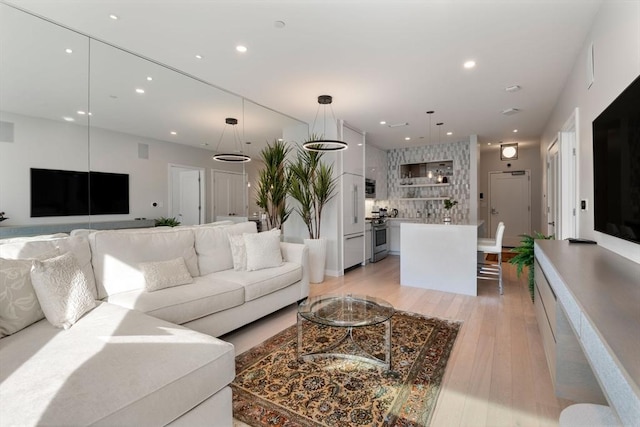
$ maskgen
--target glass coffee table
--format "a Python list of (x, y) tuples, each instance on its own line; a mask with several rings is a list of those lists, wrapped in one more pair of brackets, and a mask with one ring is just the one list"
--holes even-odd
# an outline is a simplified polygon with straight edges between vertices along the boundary
[[(386, 301), (370, 296), (346, 294), (342, 295), (322, 295), (310, 297), (299, 304), (297, 316), (297, 346), (298, 358), (304, 361), (309, 361), (319, 357), (335, 357), (365, 361), (381, 366), (388, 370), (391, 366), (391, 318), (395, 311), (392, 305)], [(315, 330), (305, 334), (305, 320), (311, 322)], [(332, 331), (322, 332), (328, 328), (344, 330), (336, 334)], [(362, 333), (356, 338), (353, 333), (357, 331)], [(311, 334), (315, 334), (315, 339), (309, 339)], [(366, 328), (370, 330), (361, 331)]]

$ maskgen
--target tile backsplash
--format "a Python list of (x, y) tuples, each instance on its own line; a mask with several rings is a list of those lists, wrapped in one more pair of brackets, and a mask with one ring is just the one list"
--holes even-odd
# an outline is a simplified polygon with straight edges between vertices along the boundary
[[(444, 216), (444, 202), (440, 200), (405, 200), (409, 198), (416, 198), (447, 197), (459, 202), (451, 211), (451, 215), (454, 221), (464, 221), (469, 219), (470, 207), (470, 144), (468, 140), (458, 142), (397, 149), (387, 151), (388, 159), (388, 171), (387, 175), (388, 195), (387, 200), (367, 200), (365, 206), (368, 217), (374, 206), (398, 209), (399, 217), (413, 218), (426, 216), (435, 217)], [(400, 176), (400, 165), (405, 164), (440, 161), (453, 160), (453, 172), (448, 177), (449, 185), (436, 187), (401, 187), (400, 184), (405, 182), (405, 177)], [(412, 178), (412, 184), (433, 183), (435, 179), (423, 178)]]

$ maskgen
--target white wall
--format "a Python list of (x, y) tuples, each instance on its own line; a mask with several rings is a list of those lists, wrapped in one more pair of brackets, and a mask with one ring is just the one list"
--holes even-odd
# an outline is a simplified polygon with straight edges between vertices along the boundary
[[(209, 188), (211, 168), (241, 171), (242, 166), (219, 163), (213, 164), (212, 151), (100, 129), (2, 112), (3, 120), (14, 123), (15, 141), (11, 143), (0, 143), (0, 208), (11, 219), (3, 222), (3, 226), (54, 223), (82, 222), (90, 220), (89, 216), (30, 218), (30, 202), (29, 171), (30, 167), (85, 171), (89, 169), (102, 172), (125, 173), (130, 174), (130, 215), (108, 215), (92, 216), (91, 221), (125, 220), (142, 217), (150, 219), (169, 215), (169, 163), (206, 168), (205, 191), (207, 201), (211, 193)], [(149, 159), (138, 159), (138, 143), (149, 144)], [(206, 202), (206, 220), (210, 222), (210, 202)], [(152, 207), (152, 202), (157, 202), (160, 206)]]
[[(578, 137), (578, 199), (587, 199), (592, 207), (594, 193), (593, 182), (592, 122), (640, 73), (640, 1), (608, 1), (603, 4), (596, 17), (592, 27), (542, 136), (540, 151), (543, 156), (561, 128), (577, 106), (579, 110)], [(595, 239), (601, 246), (640, 263), (640, 245), (609, 236), (595, 231), (593, 209), (583, 212), (578, 209), (578, 235), (584, 238)], [(592, 42), (594, 47), (594, 84), (587, 88), (587, 50)], [(545, 192), (546, 184), (544, 179), (540, 188)], [(542, 222), (546, 222), (546, 215), (543, 211)]]
[[(546, 226), (542, 227), (540, 211), (541, 213), (542, 198), (541, 187), (543, 170), (540, 158), (540, 149), (538, 144), (519, 145), (518, 150), (518, 159), (514, 160), (504, 161), (500, 160), (500, 146), (497, 144), (489, 148), (483, 148), (480, 154), (479, 193), (483, 193), (483, 199), (479, 201), (479, 207), (478, 211), (479, 219), (483, 220), (488, 224), (490, 206), (489, 205), (490, 198), (489, 187), (489, 172), (495, 172), (521, 170), (529, 170), (531, 179), (531, 222), (532, 232), (536, 231), (545, 232)], [(485, 226), (485, 233), (489, 236), (490, 230)]]

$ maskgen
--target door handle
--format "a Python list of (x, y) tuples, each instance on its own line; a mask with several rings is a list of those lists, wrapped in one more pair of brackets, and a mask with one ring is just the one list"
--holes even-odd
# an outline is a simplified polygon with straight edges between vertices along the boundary
[(491, 213), (492, 215), (496, 215), (500, 213), (494, 208), (491, 208)]
[(553, 222), (548, 222), (548, 225), (555, 226), (555, 221), (551, 221)]
[(354, 185), (354, 195), (353, 199), (354, 205), (354, 224), (358, 224), (358, 189), (357, 185)]

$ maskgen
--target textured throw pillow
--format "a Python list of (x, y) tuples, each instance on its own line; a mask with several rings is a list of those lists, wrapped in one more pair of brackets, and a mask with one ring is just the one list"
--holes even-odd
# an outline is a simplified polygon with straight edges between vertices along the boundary
[[(44, 318), (44, 314), (41, 308), (31, 282), (30, 271), (34, 259), (6, 259), (0, 258), (0, 338), (14, 333)], [(53, 250), (40, 255), (38, 259), (45, 259), (59, 255), (58, 249)]]
[(244, 235), (237, 235), (229, 234), (228, 236), (230, 244), (233, 261), (233, 267), (235, 271), (242, 271), (246, 270), (247, 263), (246, 256), (246, 249), (245, 244)]
[(247, 271), (251, 271), (280, 266), (283, 262), (280, 247), (280, 230), (274, 229), (267, 232), (259, 233), (247, 233), (243, 234), (246, 251)]
[(183, 257), (165, 261), (141, 263), (140, 266), (146, 282), (145, 287), (146, 291), (151, 292), (170, 287), (192, 283), (193, 279), (187, 268)]
[(84, 273), (81, 269), (75, 257), (70, 251), (60, 256), (43, 261), (34, 260), (31, 270), (31, 278), (35, 292), (47, 320), (55, 327), (68, 329), (86, 313), (95, 307), (95, 301)]

